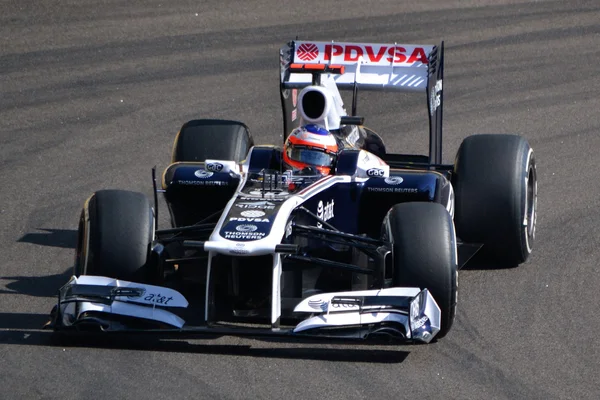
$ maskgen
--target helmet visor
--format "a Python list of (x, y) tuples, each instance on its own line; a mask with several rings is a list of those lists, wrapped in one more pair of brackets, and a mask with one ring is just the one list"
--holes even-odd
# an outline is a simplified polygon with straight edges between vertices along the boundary
[(287, 156), (292, 160), (311, 165), (318, 166), (331, 167), (335, 159), (333, 155), (318, 150), (314, 150), (303, 147), (290, 146), (287, 150)]

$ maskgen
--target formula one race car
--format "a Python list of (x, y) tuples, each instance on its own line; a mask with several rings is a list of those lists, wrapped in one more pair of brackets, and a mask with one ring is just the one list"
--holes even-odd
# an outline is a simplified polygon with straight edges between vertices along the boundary
[[(443, 45), (394, 45), (291, 41), (280, 50), (281, 74), (280, 84), (285, 138), (295, 129), (310, 124), (333, 134), (339, 147), (328, 175), (314, 169), (288, 169), (281, 146), (255, 146), (246, 126), (240, 122), (221, 120), (195, 120), (184, 124), (175, 140), (171, 165), (164, 171), (161, 190), (157, 186), (154, 170), (154, 208), (144, 194), (120, 190), (98, 190), (85, 202), (81, 216), (73, 277), (59, 290), (58, 305), (53, 309), (51, 325), (56, 331), (141, 332), (274, 336), (293, 338), (393, 339), (424, 342), (447, 335), (454, 320), (457, 295), (457, 272), (477, 251), (498, 263), (514, 265), (524, 262), (531, 252), (535, 233), (537, 187), (534, 154), (526, 140), (516, 135), (474, 135), (463, 140), (454, 165), (442, 165)], [(379, 90), (425, 92), (428, 106), (430, 147), (427, 155), (388, 154), (381, 138), (356, 115), (356, 100), (360, 90)], [(158, 230), (157, 194), (163, 192), (173, 227)], [(352, 113), (347, 115), (339, 90), (353, 90)]]

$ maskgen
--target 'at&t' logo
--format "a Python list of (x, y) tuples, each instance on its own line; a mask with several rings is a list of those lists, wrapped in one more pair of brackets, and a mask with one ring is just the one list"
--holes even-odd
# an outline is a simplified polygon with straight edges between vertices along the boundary
[[(317, 209), (317, 216), (324, 221), (328, 221), (334, 217), (334, 202), (333, 198), (330, 202), (324, 203), (322, 202), (324, 201), (319, 201)], [(317, 223), (317, 227), (322, 227), (322, 223)]]
[(303, 61), (311, 61), (317, 58), (319, 53), (318, 47), (312, 43), (303, 43), (297, 48), (296, 54), (299, 59)]

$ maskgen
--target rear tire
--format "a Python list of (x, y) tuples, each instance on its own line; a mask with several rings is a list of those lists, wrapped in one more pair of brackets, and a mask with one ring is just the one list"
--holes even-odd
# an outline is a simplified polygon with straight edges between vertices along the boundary
[(482, 253), (496, 263), (513, 266), (526, 261), (533, 247), (537, 214), (537, 173), (533, 151), (527, 141), (520, 135), (476, 135), (468, 137), (461, 144), (456, 159), (453, 180), (456, 199), (455, 218), (457, 234), (465, 242), (483, 244)]
[(172, 162), (203, 162), (207, 159), (228, 160), (239, 162), (243, 161), (246, 157), (249, 150), (253, 145), (253, 140), (246, 125), (240, 122), (227, 120), (207, 119), (189, 121), (183, 125), (175, 140), (172, 158)]
[(80, 219), (78, 241), (74, 270), (74, 275), (94, 275), (126, 280), (141, 282), (147, 281), (150, 275), (149, 258), (151, 244), (153, 240), (154, 228), (154, 219), (152, 209), (146, 196), (140, 193), (121, 190), (103, 190), (95, 193), (86, 201)]
[(441, 330), (435, 337), (440, 338), (448, 333), (454, 321), (457, 297), (457, 275), (456, 240), (452, 218), (446, 209), (441, 205), (436, 203), (416, 202), (396, 204), (388, 213), (384, 221), (384, 234), (393, 244), (393, 285), (397, 287), (410, 287), (427, 288), (440, 308), (441, 312)]

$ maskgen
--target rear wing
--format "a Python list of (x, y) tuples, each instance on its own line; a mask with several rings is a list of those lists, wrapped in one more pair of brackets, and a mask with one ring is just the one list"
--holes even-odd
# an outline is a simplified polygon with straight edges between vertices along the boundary
[[(311, 68), (312, 73), (296, 73), (297, 68), (291, 69), (291, 64), (324, 65), (329, 67), (323, 69), (323, 73), (331, 76), (340, 90), (354, 90), (353, 111), (356, 105), (356, 97), (359, 90), (394, 91), (425, 93), (428, 107), (430, 137), (429, 164), (442, 164), (442, 115), (443, 93), (442, 89), (443, 73), (443, 42), (438, 45), (373, 44), (353, 43), (291, 41), (280, 49), (280, 89), (283, 112), (284, 128), (284, 138), (297, 126), (299, 119), (297, 108), (298, 93), (300, 89), (315, 83), (314, 74), (317, 69)], [(342, 73), (330, 74), (329, 66), (343, 66)]]

